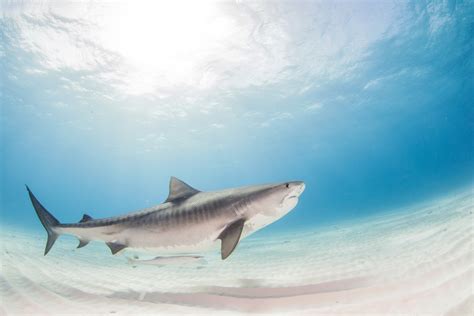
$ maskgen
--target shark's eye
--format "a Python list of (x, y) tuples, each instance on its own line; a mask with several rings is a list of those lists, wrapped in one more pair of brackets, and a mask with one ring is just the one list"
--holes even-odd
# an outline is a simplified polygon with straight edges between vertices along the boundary
[(289, 188), (289, 183), (286, 183), (286, 188)]

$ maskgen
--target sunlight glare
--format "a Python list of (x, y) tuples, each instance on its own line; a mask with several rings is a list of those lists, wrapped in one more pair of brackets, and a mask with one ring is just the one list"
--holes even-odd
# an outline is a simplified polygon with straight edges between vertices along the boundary
[[(218, 13), (217, 2), (203, 1), (127, 1), (113, 8), (112, 12), (108, 12), (99, 22), (101, 29), (100, 39), (106, 48), (120, 55), (128, 67), (128, 74), (134, 81), (138, 79), (142, 87), (134, 87), (141, 90), (153, 89), (154, 76), (159, 75), (160, 79), (169, 85), (184, 84), (192, 84), (200, 80), (199, 68), (203, 66), (209, 55), (212, 55), (217, 48), (217, 44), (224, 39), (232, 26), (232, 21), (229, 17)], [(145, 91), (135, 91), (139, 93)]]

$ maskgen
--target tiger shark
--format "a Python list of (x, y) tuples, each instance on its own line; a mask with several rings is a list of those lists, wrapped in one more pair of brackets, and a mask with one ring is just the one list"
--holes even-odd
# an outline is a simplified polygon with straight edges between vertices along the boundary
[(305, 183), (299, 181), (234, 188), (211, 192), (200, 191), (172, 176), (169, 183), (169, 196), (163, 203), (155, 206), (119, 216), (97, 219), (85, 214), (78, 223), (60, 223), (37, 199), (28, 187), (26, 187), (33, 206), (48, 235), (44, 255), (49, 252), (59, 235), (68, 234), (76, 236), (79, 240), (78, 248), (84, 247), (92, 240), (104, 241), (110, 249), (113, 255), (127, 248), (134, 248), (152, 250), (158, 252), (185, 254), (208, 250), (217, 247), (220, 239), (221, 259), (226, 259), (234, 250), (241, 239), (283, 217), (297, 205), (299, 197), (305, 189)]

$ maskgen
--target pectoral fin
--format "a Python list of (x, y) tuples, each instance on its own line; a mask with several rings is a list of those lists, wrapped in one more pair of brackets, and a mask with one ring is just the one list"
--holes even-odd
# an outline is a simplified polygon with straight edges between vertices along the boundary
[(113, 255), (114, 255), (120, 251), (126, 248), (128, 246), (118, 243), (112, 242), (108, 242), (107, 245), (110, 249)]
[(221, 239), (221, 256), (222, 260), (226, 259), (235, 249), (239, 241), (243, 228), (245, 220), (244, 219), (240, 219), (234, 222), (233, 222), (227, 226), (221, 233), (217, 239)]

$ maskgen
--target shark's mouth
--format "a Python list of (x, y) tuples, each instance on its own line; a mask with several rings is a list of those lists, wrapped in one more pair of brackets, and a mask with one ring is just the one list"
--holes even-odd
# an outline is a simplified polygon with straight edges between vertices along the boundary
[(297, 203), (299, 198), (300, 194), (299, 192), (293, 192), (283, 198), (282, 203), (283, 204), (292, 203), (290, 204)]
[(305, 188), (304, 185), (299, 187), (296, 188), (288, 195), (283, 199), (283, 202), (288, 201), (290, 201), (297, 204), (299, 196), (301, 195)]

